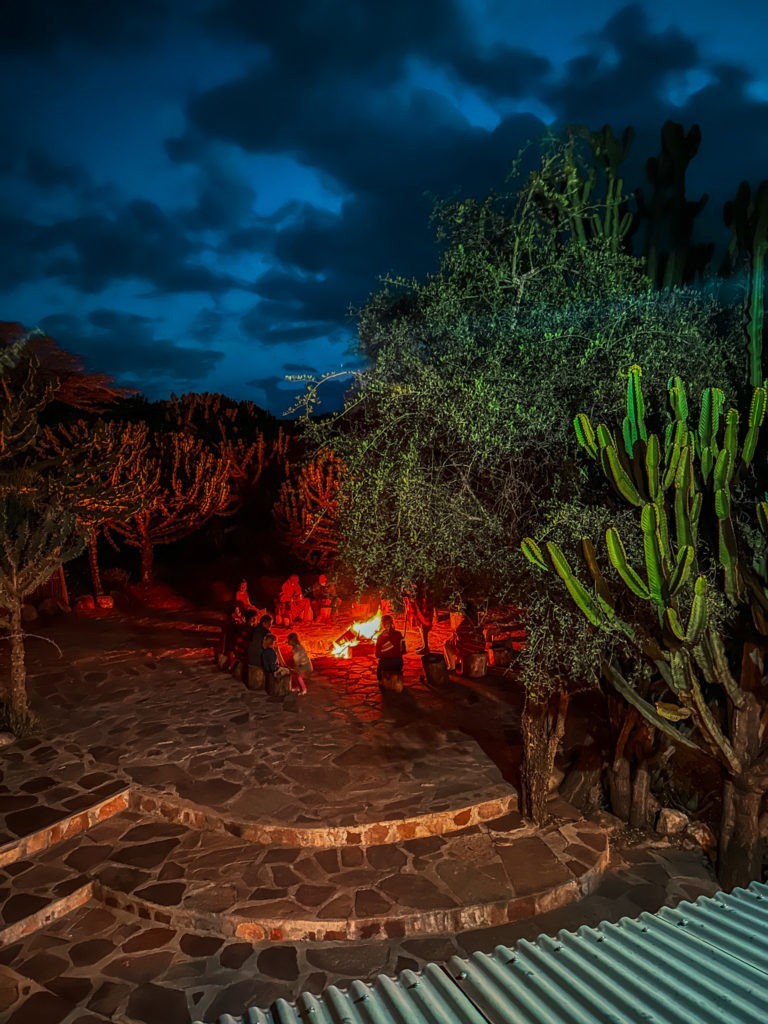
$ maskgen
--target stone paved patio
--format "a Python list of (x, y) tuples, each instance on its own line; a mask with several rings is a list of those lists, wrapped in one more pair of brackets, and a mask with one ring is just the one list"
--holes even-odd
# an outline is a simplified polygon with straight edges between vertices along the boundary
[(194, 621), (106, 618), (52, 631), (65, 656), (57, 663), (47, 647), (33, 653), (33, 689), (45, 723), (41, 736), (17, 743), (0, 754), (0, 902), (6, 946), (0, 952), (0, 1018), (19, 1024), (120, 1020), (168, 1024), (216, 1016), (336, 983), (410, 967), (491, 941), (512, 941), (510, 920), (558, 921), (557, 914), (609, 916), (619, 907), (646, 909), (714, 888), (701, 860), (681, 851), (626, 851), (610, 891), (567, 904), (598, 887), (608, 858), (604, 834), (560, 803), (553, 827), (536, 834), (519, 822), (514, 789), (519, 697), (509, 679), (432, 691), (419, 680), (419, 658), (407, 657), (405, 694), (382, 696), (364, 651), (346, 662), (321, 656), (329, 641), (349, 624), (344, 620), (301, 629), (315, 656), (317, 675), (306, 698), (275, 702), (213, 669), (208, 656), (218, 625), (210, 618)]

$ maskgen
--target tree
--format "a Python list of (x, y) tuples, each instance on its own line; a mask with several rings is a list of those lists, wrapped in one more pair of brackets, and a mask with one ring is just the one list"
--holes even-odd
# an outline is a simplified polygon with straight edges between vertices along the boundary
[(41, 457), (56, 460), (67, 467), (67, 474), (60, 485), (66, 505), (73, 510), (79, 531), (87, 546), (93, 591), (98, 603), (104, 596), (98, 559), (98, 539), (107, 523), (126, 522), (156, 499), (159, 479), (140, 473), (148, 455), (149, 437), (146, 425), (99, 421), (95, 424), (80, 420), (67, 426), (62, 424), (56, 429), (48, 428), (43, 432), (38, 447)]
[(140, 552), (142, 584), (150, 585), (154, 582), (153, 557), (155, 545), (171, 543), (193, 533), (213, 517), (232, 514), (237, 506), (237, 498), (231, 487), (231, 463), (225, 455), (186, 433), (154, 433), (136, 468), (139, 486), (155, 496), (127, 522), (113, 520), (106, 524), (107, 533), (117, 535)]
[(84, 548), (72, 510), (57, 505), (42, 489), (32, 495), (6, 491), (0, 495), (0, 605), (8, 611), (7, 629), (10, 646), (10, 676), (7, 698), (10, 714), (10, 723), (14, 731), (23, 729), (29, 715), (26, 680), (22, 607), (26, 598), (48, 579), (59, 566), (78, 555)]
[[(664, 434), (648, 431), (639, 366), (629, 372), (626, 415), (619, 433), (601, 425), (595, 432), (588, 416), (579, 414), (574, 423), (580, 444), (597, 464), (619, 498), (632, 507), (639, 531), (630, 545), (625, 532), (612, 525), (605, 531), (605, 550), (612, 572), (605, 567), (590, 539), (581, 544), (591, 583), (586, 586), (557, 542), (541, 544), (527, 537), (522, 551), (539, 570), (553, 570), (598, 637), (608, 640), (598, 664), (605, 678), (656, 730), (716, 763), (723, 775), (719, 863), (720, 881), (728, 888), (761, 877), (762, 854), (758, 820), (761, 803), (768, 788), (768, 745), (762, 731), (768, 708), (761, 674), (768, 626), (768, 578), (765, 555), (768, 550), (768, 505), (765, 501), (765, 468), (760, 433), (768, 401), (766, 389), (755, 388), (745, 428), (741, 430), (737, 411), (733, 407), (724, 416), (725, 396), (719, 389), (704, 390), (697, 430), (691, 429), (685, 389), (679, 377), (669, 383), (670, 414)], [(646, 668), (628, 676), (614, 654), (617, 638), (633, 657), (624, 660)]]
[(322, 449), (297, 468), (289, 467), (273, 510), (274, 519), (282, 539), (305, 564), (314, 568), (326, 568), (337, 557), (339, 544), (338, 519), (338, 496), (344, 474), (343, 463), (331, 449)]

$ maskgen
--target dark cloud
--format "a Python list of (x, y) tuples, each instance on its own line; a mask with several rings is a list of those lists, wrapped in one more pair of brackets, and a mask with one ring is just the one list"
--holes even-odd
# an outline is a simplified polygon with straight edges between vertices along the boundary
[(47, 55), (62, 45), (73, 44), (87, 48), (122, 50), (146, 47), (154, 41), (169, 15), (171, 4), (165, 0), (54, 0), (4, 0), (2, 7), (2, 25), (0, 29), (0, 51), (14, 54)]
[(112, 216), (94, 213), (61, 221), (38, 232), (38, 247), (49, 254), (45, 272), (86, 293), (98, 293), (114, 281), (127, 280), (147, 282), (159, 293), (204, 292), (217, 295), (237, 284), (231, 276), (215, 272), (195, 262), (205, 249), (192, 242), (176, 219), (165, 212), (156, 204), (143, 200), (134, 200), (119, 208)]
[(61, 163), (39, 148), (30, 148), (26, 155), (24, 170), (28, 181), (32, 184), (41, 188), (62, 188), (76, 191), (88, 188), (90, 184), (89, 176), (81, 165)]
[(83, 319), (70, 315), (54, 315), (43, 318), (39, 325), (66, 349), (82, 356), (88, 365), (109, 373), (119, 382), (134, 384), (149, 393), (168, 381), (191, 385), (204, 381), (224, 357), (224, 353), (216, 349), (184, 345), (155, 333), (156, 323), (152, 318), (110, 309), (97, 309)]

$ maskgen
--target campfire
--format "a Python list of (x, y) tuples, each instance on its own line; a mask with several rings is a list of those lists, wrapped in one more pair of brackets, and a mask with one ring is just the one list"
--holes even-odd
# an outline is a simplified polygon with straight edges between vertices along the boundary
[(334, 658), (351, 658), (351, 648), (364, 640), (370, 641), (379, 632), (381, 625), (381, 611), (379, 610), (372, 618), (361, 622), (356, 621), (340, 636), (333, 642), (330, 653)]

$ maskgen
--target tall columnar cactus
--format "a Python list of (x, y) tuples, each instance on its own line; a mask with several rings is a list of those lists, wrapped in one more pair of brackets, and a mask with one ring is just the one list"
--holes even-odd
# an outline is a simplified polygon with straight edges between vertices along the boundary
[[(625, 592), (615, 597), (602, 572), (591, 540), (582, 540), (582, 550), (591, 585), (585, 584), (557, 544), (525, 538), (521, 549), (537, 568), (556, 572), (581, 611), (595, 628), (623, 636), (641, 657), (652, 664), (674, 700), (653, 702), (633, 687), (616, 665), (606, 661), (601, 667), (606, 678), (649, 722), (679, 743), (697, 748), (720, 763), (729, 787), (723, 805), (732, 814), (722, 833), (730, 838), (721, 849), (726, 881), (741, 881), (759, 869), (758, 811), (762, 794), (768, 789), (768, 746), (763, 750), (761, 723), (768, 701), (760, 703), (757, 686), (744, 675), (754, 671), (755, 657), (743, 657), (739, 683), (726, 655), (730, 642), (720, 615), (713, 615), (716, 585), (706, 571), (716, 564), (724, 595), (737, 611), (751, 611), (755, 627), (768, 635), (768, 592), (763, 564), (755, 562), (734, 510), (736, 484), (749, 484), (768, 400), (765, 388), (756, 387), (743, 431), (735, 408), (724, 413), (725, 395), (715, 387), (703, 393), (697, 429), (691, 429), (684, 385), (678, 377), (669, 381), (670, 418), (663, 438), (647, 429), (639, 366), (629, 370), (626, 413), (619, 441), (606, 426), (593, 427), (587, 415), (579, 414), (574, 423), (580, 444), (623, 500), (637, 509), (642, 562), (633, 561), (617, 528), (609, 527), (604, 540), (607, 557)], [(768, 539), (768, 501), (758, 501), (756, 523)], [(652, 613), (650, 618), (640, 612), (644, 603)]]
[[(557, 206), (573, 238), (584, 245), (591, 239), (600, 239), (614, 252), (620, 251), (633, 226), (633, 215), (629, 208), (630, 199), (623, 191), (624, 184), (619, 172), (632, 144), (634, 132), (631, 127), (626, 128), (619, 140), (610, 127), (606, 125), (598, 132), (581, 131), (590, 148), (594, 164), (586, 170), (576, 158), (575, 143), (573, 137), (565, 150), (562, 168), (562, 181), (556, 194), (549, 188), (546, 193), (548, 201)], [(604, 183), (598, 186), (598, 171), (602, 168)]]
[(689, 165), (697, 154), (701, 141), (701, 130), (696, 124), (687, 132), (676, 122), (666, 121), (661, 130), (661, 150), (659, 155), (648, 160), (646, 164), (646, 173), (652, 188), (650, 203), (643, 200), (642, 193), (638, 195), (642, 217), (648, 221), (645, 250), (648, 276), (660, 286), (667, 288), (677, 287), (689, 280), (693, 271), (701, 272), (711, 257), (711, 247), (697, 247), (692, 243), (694, 222), (708, 200), (706, 195), (694, 201), (686, 199), (686, 174)]
[(748, 182), (742, 182), (734, 199), (725, 204), (723, 214), (726, 225), (733, 231), (729, 252), (732, 265), (738, 265), (739, 257), (746, 258), (749, 270), (749, 284), (745, 305), (745, 325), (750, 367), (750, 381), (753, 386), (760, 386), (764, 379), (764, 373), (762, 352), (765, 333), (765, 265), (768, 254), (768, 180), (764, 180), (753, 195)]

